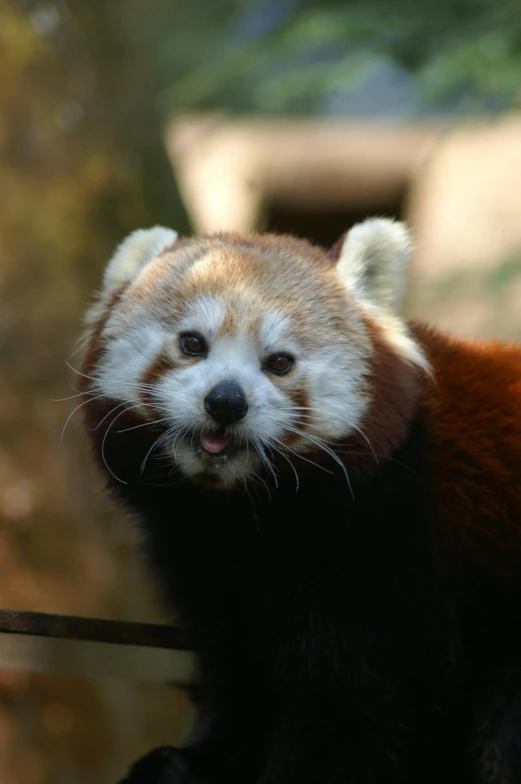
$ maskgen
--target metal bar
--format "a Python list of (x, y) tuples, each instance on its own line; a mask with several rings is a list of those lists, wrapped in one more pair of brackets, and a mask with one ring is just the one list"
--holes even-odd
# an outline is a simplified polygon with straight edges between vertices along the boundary
[(26, 611), (0, 610), (0, 668), (77, 675), (85, 677), (120, 678), (188, 686), (197, 681), (196, 657), (189, 649), (183, 630), (179, 628), (152, 624), (124, 622)]
[(144, 647), (165, 648), (185, 651), (192, 650), (181, 627), (144, 623), (117, 621), (75, 616), (60, 615), (38, 612), (0, 609), (0, 633), (25, 635), (97, 642)]

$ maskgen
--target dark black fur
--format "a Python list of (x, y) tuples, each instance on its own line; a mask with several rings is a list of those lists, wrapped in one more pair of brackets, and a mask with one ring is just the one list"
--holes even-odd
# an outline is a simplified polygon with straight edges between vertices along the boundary
[[(521, 596), (461, 563), (454, 563), (438, 548), (426, 457), (425, 423), (419, 412), (401, 449), (364, 478), (351, 477), (352, 493), (335, 463), (323, 465), (331, 474), (301, 462), (299, 492), (292, 473), (282, 476), (277, 490), (271, 481), (271, 498), (262, 489), (251, 499), (242, 492), (213, 491), (164, 474), (151, 459), (144, 477), (138, 471), (148, 446), (143, 440), (145, 428), (107, 437), (105, 455), (112, 470), (129, 484), (113, 483), (114, 492), (141, 518), (144, 541), (153, 574), (158, 575), (169, 601), (179, 609), (188, 633), (200, 654), (205, 723), (184, 753), (161, 749), (139, 762), (124, 781), (128, 784), (184, 784), (191, 781), (225, 784), (407, 784), (521, 781)], [(484, 776), (491, 755), (501, 756), (501, 777)], [(508, 656), (508, 672), (501, 667)]]

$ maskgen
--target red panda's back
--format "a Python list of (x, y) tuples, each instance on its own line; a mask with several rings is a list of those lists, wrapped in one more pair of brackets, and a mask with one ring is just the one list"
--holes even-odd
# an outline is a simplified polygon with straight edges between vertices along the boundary
[(468, 342), (441, 334), (426, 326), (415, 324), (412, 330), (424, 347), (433, 370), (433, 381), (428, 383), (424, 401), (432, 472), (433, 490), (444, 548), (459, 551), (471, 560), (479, 563), (509, 579), (521, 582), (521, 348), (514, 345), (476, 341)]

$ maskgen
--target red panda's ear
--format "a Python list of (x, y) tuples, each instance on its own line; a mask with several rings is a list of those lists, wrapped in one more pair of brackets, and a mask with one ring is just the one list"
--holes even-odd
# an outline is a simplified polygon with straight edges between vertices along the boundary
[(178, 236), (176, 232), (167, 228), (157, 226), (146, 230), (136, 230), (126, 237), (116, 249), (106, 268), (103, 281), (103, 294), (109, 294), (124, 283), (128, 282), (135, 278), (146, 265), (165, 250), (174, 244)]
[(352, 228), (347, 234), (343, 236), (332, 250), (331, 255), (335, 254), (338, 275), (346, 287), (357, 299), (394, 314), (398, 314), (401, 308), (406, 282), (406, 267), (412, 248), (411, 238), (405, 224), (387, 219), (368, 219)]
[(379, 326), (388, 343), (399, 356), (430, 373), (429, 364), (421, 347), (414, 338), (400, 312), (405, 291), (407, 263), (412, 249), (410, 236), (405, 224), (386, 219), (369, 219), (353, 227), (342, 240), (338, 252), (336, 267), (339, 278), (349, 292), (365, 309)]

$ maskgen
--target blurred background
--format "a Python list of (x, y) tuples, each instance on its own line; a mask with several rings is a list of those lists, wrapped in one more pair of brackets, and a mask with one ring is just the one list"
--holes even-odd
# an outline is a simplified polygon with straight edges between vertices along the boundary
[[(370, 213), (406, 217), (417, 237), (407, 311), (465, 336), (521, 337), (521, 15), (518, 0), (439, 0), (435, 3), (379, 0), (135, 0), (0, 0), (0, 606), (128, 620), (166, 620), (136, 555), (136, 532), (105, 500), (75, 415), (60, 436), (75, 401), (53, 402), (74, 394), (75, 343), (83, 314), (116, 242), (134, 228), (161, 223), (184, 233), (228, 228), (289, 231), (331, 245), (348, 226)], [(170, 686), (30, 673), (0, 670), (0, 781), (4, 784), (114, 784), (128, 762), (153, 745), (182, 739), (192, 716), (184, 693)]]

